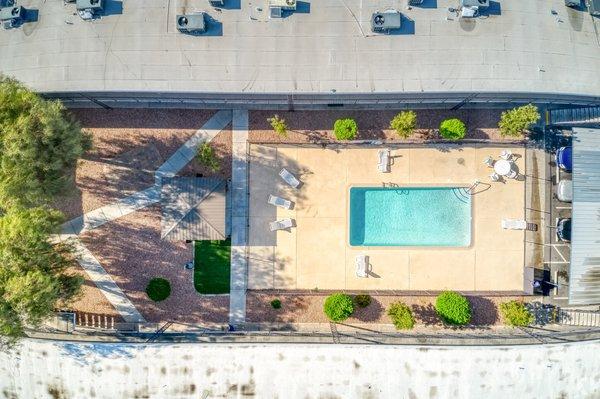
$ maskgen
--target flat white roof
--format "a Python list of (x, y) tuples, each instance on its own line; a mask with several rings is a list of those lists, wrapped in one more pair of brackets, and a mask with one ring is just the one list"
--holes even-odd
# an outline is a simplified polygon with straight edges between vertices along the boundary
[[(268, 19), (267, 0), (226, 0), (227, 7), (217, 12), (206, 1), (127, 0), (122, 3), (114, 0), (109, 1), (109, 15), (89, 23), (76, 16), (74, 3), (63, 6), (62, 1), (20, 0), (22, 6), (39, 9), (38, 20), (9, 31), (0, 30), (0, 71), (24, 81), (38, 91), (113, 91), (255, 93), (361, 93), (483, 91), (506, 91), (587, 94), (597, 95), (600, 91), (600, 54), (594, 22), (588, 13), (567, 8), (562, 0), (504, 0), (492, 3), (490, 15), (470, 20), (460, 20), (447, 9), (458, 6), (458, 0), (425, 0), (424, 6), (407, 10), (405, 1), (394, 0), (384, 5), (375, 0), (326, 0), (299, 2), (297, 11), (282, 19)], [(209, 29), (209, 36), (191, 36), (178, 33), (175, 24), (176, 14), (203, 10), (223, 25)], [(371, 13), (393, 6), (403, 13), (402, 29), (394, 34), (373, 34), (370, 29)]]
[(599, 397), (600, 389), (597, 379), (600, 374), (600, 342), (594, 341), (549, 345), (523, 345), (500, 347), (480, 347), (302, 344), (120, 344), (39, 341), (26, 339), (16, 352), (0, 351), (0, 366), (2, 370), (0, 389), (8, 397), (31, 398), (109, 398), (114, 399), (138, 397), (167, 398), (281, 398), (292, 399), (313, 398), (376, 399), (399, 398), (512, 398)]

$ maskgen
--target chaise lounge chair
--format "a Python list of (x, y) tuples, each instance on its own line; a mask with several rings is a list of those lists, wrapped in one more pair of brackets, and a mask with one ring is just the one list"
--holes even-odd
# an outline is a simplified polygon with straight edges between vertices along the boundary
[(379, 162), (378, 163), (378, 170), (383, 173), (387, 173), (390, 172), (390, 151), (389, 149), (385, 149), (383, 150), (379, 150), (378, 155)]
[(286, 209), (290, 209), (292, 205), (291, 201), (285, 199), (277, 196), (271, 195), (269, 195), (268, 202), (269, 204)]
[(285, 218), (287, 219), (282, 219), (272, 222), (269, 223), (270, 230), (273, 231), (288, 229), (289, 228), (294, 227), (294, 221), (290, 218)]
[(300, 184), (300, 181), (290, 172), (287, 169), (283, 168), (280, 172), (279, 174), (282, 179), (293, 188), (298, 188)]
[(365, 255), (357, 255), (355, 259), (356, 273), (357, 277), (366, 278), (368, 277), (368, 257)]
[(524, 220), (510, 219), (503, 219), (501, 223), (502, 228), (506, 229), (515, 230), (522, 230), (537, 231), (538, 225), (534, 223), (529, 223)]

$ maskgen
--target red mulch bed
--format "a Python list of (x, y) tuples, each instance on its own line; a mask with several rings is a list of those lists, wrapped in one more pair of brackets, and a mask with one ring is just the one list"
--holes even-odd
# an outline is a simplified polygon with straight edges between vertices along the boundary
[[(353, 118), (357, 122), (359, 131), (357, 139), (373, 139), (393, 141), (407, 141), (398, 137), (394, 131), (388, 128), (390, 121), (400, 110), (378, 111), (347, 111), (302, 111), (294, 112), (250, 111), (250, 125), (249, 140), (253, 142), (275, 142), (296, 143), (315, 142), (334, 139), (333, 132), (333, 123), (340, 118)], [(414, 110), (417, 114), (417, 128), (410, 140), (422, 141), (431, 138), (437, 138), (437, 130), (442, 121), (449, 118), (459, 118), (465, 123), (468, 129), (466, 139), (479, 139), (502, 140), (497, 126), (502, 110), (463, 109), (455, 111), (431, 109), (433, 110)], [(273, 130), (267, 120), (275, 114), (287, 121), (288, 133), (287, 137), (279, 137)]]

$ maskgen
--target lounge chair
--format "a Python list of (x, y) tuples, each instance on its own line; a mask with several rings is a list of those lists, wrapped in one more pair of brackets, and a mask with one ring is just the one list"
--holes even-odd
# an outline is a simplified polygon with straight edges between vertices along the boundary
[(286, 209), (290, 209), (292, 204), (291, 201), (285, 199), (277, 196), (271, 195), (269, 195), (268, 202), (269, 204)]
[(389, 148), (384, 150), (379, 150), (378, 155), (379, 162), (378, 163), (378, 170), (383, 173), (391, 172), (390, 171), (390, 152)]
[(500, 179), (500, 175), (497, 174), (497, 173), (493, 173), (490, 175), (490, 179), (495, 182), (498, 182)]
[(504, 151), (503, 149), (500, 155), (500, 159), (501, 158), (505, 160), (510, 161), (513, 159), (513, 155), (511, 151), (505, 149)]
[(525, 220), (507, 219), (503, 219), (501, 223), (502, 224), (502, 228), (506, 229), (515, 230), (523, 230), (527, 229), (527, 223)]
[(282, 179), (292, 187), (294, 188), (298, 188), (300, 184), (300, 181), (290, 172), (287, 169), (283, 168), (280, 172), (279, 174)]
[(511, 170), (507, 176), (506, 174), (506, 177), (512, 179), (516, 179), (519, 175), (519, 174), (515, 169), (511, 169)]
[(366, 278), (368, 277), (368, 257), (365, 255), (358, 255), (355, 257), (355, 261), (356, 273), (357, 277)]
[(495, 163), (493, 158), (490, 156), (489, 156), (484, 160), (484, 164), (489, 167), (492, 168), (493, 168), (494, 164)]
[(294, 221), (290, 218), (285, 218), (287, 219), (282, 219), (272, 222), (269, 223), (270, 230), (273, 231), (288, 229), (289, 228), (294, 227)]

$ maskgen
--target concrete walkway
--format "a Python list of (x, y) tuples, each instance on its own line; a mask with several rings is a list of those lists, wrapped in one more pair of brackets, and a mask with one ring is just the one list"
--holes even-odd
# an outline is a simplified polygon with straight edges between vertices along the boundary
[[(163, 177), (173, 177), (194, 158), (198, 145), (211, 140), (232, 121), (232, 111), (219, 111), (212, 117), (163, 164), (155, 171), (155, 185), (116, 202), (86, 213), (63, 224), (60, 235), (56, 238), (63, 240), (67, 240), (75, 246), (78, 256), (78, 262), (107, 299), (127, 322), (146, 322), (143, 317), (94, 256), (77, 237), (82, 232), (94, 229), (112, 221), (158, 202), (160, 198), (161, 181)], [(247, 130), (247, 114), (246, 116), (246, 132)]]
[(245, 322), (246, 310), (247, 264), (246, 248), (247, 242), (248, 210), (247, 150), (248, 126), (248, 112), (244, 110), (234, 110), (233, 115), (233, 142), (232, 155), (231, 206), (232, 210), (231, 255), (230, 304), (229, 316), (230, 324), (235, 325)]

